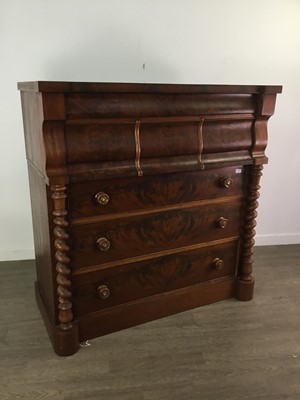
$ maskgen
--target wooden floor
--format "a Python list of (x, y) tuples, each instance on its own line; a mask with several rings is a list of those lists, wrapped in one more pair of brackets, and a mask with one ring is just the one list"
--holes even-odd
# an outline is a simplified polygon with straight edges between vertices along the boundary
[(33, 293), (34, 261), (0, 262), (0, 400), (28, 399), (75, 400), (184, 400), (270, 400), (300, 400), (300, 245), (260, 247), (255, 249), (255, 275), (256, 279), (255, 300), (246, 303), (230, 300), (203, 307), (92, 340), (90, 347), (82, 348), (75, 356), (61, 359), (53, 352), (35, 302)]

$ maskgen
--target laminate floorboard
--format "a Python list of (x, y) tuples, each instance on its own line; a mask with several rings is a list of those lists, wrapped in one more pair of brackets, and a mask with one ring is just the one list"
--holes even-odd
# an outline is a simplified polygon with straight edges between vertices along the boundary
[(30, 400), (169, 400), (275, 400), (300, 400), (300, 245), (255, 247), (255, 298), (250, 302), (242, 302), (232, 299), (191, 310), (92, 340), (90, 347), (80, 349), (73, 357), (59, 358), (53, 351), (34, 299), (33, 283), (35, 279), (34, 261), (0, 262), (0, 400)]

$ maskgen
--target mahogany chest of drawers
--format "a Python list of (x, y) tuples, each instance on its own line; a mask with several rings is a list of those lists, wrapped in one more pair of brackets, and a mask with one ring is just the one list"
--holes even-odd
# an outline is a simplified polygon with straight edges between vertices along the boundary
[(274, 111), (276, 94), (282, 92), (279, 86), (182, 85), (49, 82), (19, 82), (21, 96), (32, 205), (37, 277), (36, 297), (55, 351), (60, 355), (71, 355), (77, 351), (80, 342), (154, 319), (231, 297), (249, 301), (253, 295), (252, 257), (259, 182), (263, 165), (267, 160), (264, 152), (267, 142), (267, 121)]

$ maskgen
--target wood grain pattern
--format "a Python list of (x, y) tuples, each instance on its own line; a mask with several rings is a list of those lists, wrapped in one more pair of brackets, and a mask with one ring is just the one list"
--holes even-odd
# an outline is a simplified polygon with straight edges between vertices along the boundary
[(45, 166), (46, 160), (46, 156), (44, 147), (42, 126), (43, 120), (43, 113), (42, 96), (39, 94), (27, 92), (21, 92), (21, 101), (23, 118), (24, 136), (25, 140), (26, 156), (29, 161), (32, 165), (42, 176), (46, 176)]
[(148, 297), (103, 310), (78, 317), (79, 331), (79, 336), (81, 340), (89, 339), (132, 326), (170, 315), (175, 312), (179, 312), (205, 305), (232, 297), (234, 293), (234, 285), (235, 281), (234, 277), (219, 278), (221, 279), (196, 284), (175, 290)]
[(267, 159), (264, 152), (266, 148), (268, 136), (267, 131), (267, 123), (269, 119), (274, 113), (276, 96), (269, 94), (259, 96), (258, 106), (258, 110), (256, 118), (254, 125), (254, 131), (255, 133), (253, 137), (252, 157), (254, 158), (256, 164), (265, 164), (267, 161)]
[(66, 132), (67, 160), (68, 163), (78, 163), (104, 161), (135, 159), (135, 137), (134, 139), (135, 124), (130, 124), (98, 125), (89, 124), (85, 126), (80, 125), (76, 126), (67, 126)]
[[(157, 206), (164, 206), (211, 198), (232, 196), (244, 193), (244, 170), (242, 166), (236, 166), (227, 168), (206, 170), (200, 173), (198, 172), (170, 174), (161, 175), (159, 180), (155, 177), (149, 176), (142, 179), (136, 178), (120, 179), (76, 183), (69, 185), (70, 207), (70, 219), (99, 215), (105, 215), (113, 213), (150, 208)], [(104, 206), (100, 206), (95, 199), (96, 192), (106, 192), (109, 196), (109, 202)], [(221, 179), (225, 177), (231, 178), (233, 182), (229, 189), (221, 186)]]
[(41, 290), (41, 296), (48, 312), (48, 316), (52, 323), (55, 324), (57, 320), (57, 303), (55, 299), (56, 287), (56, 283), (55, 276), (53, 276), (53, 266), (55, 263), (55, 259), (52, 254), (52, 248), (51, 244), (55, 242), (51, 234), (53, 230), (52, 221), (52, 201), (51, 196), (48, 200), (48, 193), (44, 183), (43, 176), (34, 169), (31, 163), (28, 163), (28, 171), (30, 184), (31, 202), (33, 224), (33, 228), (35, 248), (35, 261), (37, 278), (40, 284)]
[(61, 121), (48, 121), (43, 123), (43, 127), (44, 147), (46, 154), (46, 183), (50, 185), (60, 184), (62, 185), (67, 184), (69, 180), (67, 168), (66, 155), (66, 149), (64, 129), (64, 123)]
[[(122, 265), (116, 268), (104, 269), (91, 273), (77, 275), (73, 275), (74, 294), (75, 300), (74, 306), (78, 316), (105, 308), (113, 306), (160, 293), (169, 291), (197, 283), (220, 278), (226, 276), (234, 275), (236, 271), (236, 259), (238, 240), (220, 245), (211, 246), (177, 254), (153, 259), (132, 264)], [(97, 287), (104, 284), (110, 289), (110, 297), (104, 300), (99, 298), (97, 291)], [(223, 260), (224, 264), (223, 268), (218, 270), (214, 265), (214, 261), (217, 257)]]
[[(107, 262), (139, 255), (144, 255), (166, 249), (174, 249), (189, 244), (193, 244), (205, 241), (214, 240), (239, 235), (241, 228), (241, 218), (242, 206), (240, 202), (233, 202), (227, 204), (199, 207), (181, 210), (176, 210), (144, 216), (144, 218), (136, 217), (79, 226), (71, 226), (70, 230), (72, 238), (71, 246), (72, 254), (72, 267), (76, 269)], [(110, 249), (104, 252), (97, 249), (97, 239), (103, 237), (110, 241)], [(222, 216), (229, 218), (228, 226), (224, 229), (218, 228), (217, 219)]]
[[(169, 163), (171, 157), (185, 156), (196, 160), (200, 165), (200, 169), (203, 169), (202, 155), (214, 153), (221, 154), (238, 152), (247, 150), (249, 155), (252, 144), (252, 120), (213, 121), (207, 122), (203, 118), (199, 121), (188, 121), (152, 123), (144, 123), (139, 120), (134, 123), (126, 123), (122, 125), (118, 123), (119, 117), (113, 124), (76, 124), (67, 125), (66, 133), (67, 157), (67, 163), (76, 164), (88, 163), (92, 169), (94, 163), (100, 163), (103, 167), (110, 162), (117, 168), (121, 161), (133, 159), (137, 170), (137, 175), (141, 177), (142, 166), (149, 164), (153, 167), (157, 158)], [(76, 171), (76, 166), (70, 164), (69, 171)]]
[(228, 114), (243, 110), (244, 113), (255, 113), (256, 107), (251, 94), (219, 94), (217, 97), (210, 94), (175, 94), (159, 93), (151, 94), (145, 93), (141, 94), (121, 93), (116, 94), (112, 93), (70, 93), (66, 95), (66, 115), (68, 119), (82, 118), (121, 117), (133, 117), (137, 116), (144, 117), (149, 117), (191, 115)]

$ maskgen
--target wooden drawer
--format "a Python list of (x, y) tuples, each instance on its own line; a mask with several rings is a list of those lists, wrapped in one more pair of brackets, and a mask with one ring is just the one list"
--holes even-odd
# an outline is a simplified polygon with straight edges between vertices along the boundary
[(127, 264), (115, 268), (105, 269), (91, 273), (74, 274), (72, 280), (74, 287), (74, 303), (76, 315), (81, 315), (153, 295), (211, 280), (234, 275), (236, 271), (238, 240), (213, 246), (202, 248), (140, 262)]
[(250, 94), (232, 93), (219, 93), (215, 95), (211, 93), (122, 93), (78, 93), (75, 92), (66, 94), (65, 103), (66, 116), (68, 120), (77, 119), (112, 118), (131, 117), (136, 119), (137, 115), (141, 118), (145, 117), (190, 116), (243, 113), (254, 113), (257, 109), (256, 99)]
[[(163, 174), (158, 177), (151, 176), (140, 178), (119, 179), (87, 182), (70, 184), (70, 189), (69, 193), (70, 199), (70, 215), (71, 219), (81, 218), (114, 213), (123, 212), (182, 203), (218, 197), (225, 197), (243, 193), (243, 178), (244, 172), (242, 167), (229, 167), (225, 168), (183, 173), (167, 174)], [(228, 181), (223, 181), (224, 177)]]
[[(229, 202), (224, 201), (203, 206), (195, 206), (137, 216), (81, 225), (71, 225), (71, 237), (72, 265), (73, 269), (102, 264), (115, 261), (190, 245), (239, 235), (242, 221), (241, 217), (242, 207), (241, 201)], [(222, 227), (222, 223), (227, 221), (226, 227)]]
[[(86, 124), (67, 124), (65, 132), (67, 161), (68, 165), (73, 164), (95, 163), (131, 160), (133, 165), (136, 155), (136, 144), (135, 140), (136, 126), (136, 121), (121, 123), (118, 118), (109, 123), (95, 123), (91, 121)], [(147, 160), (172, 157), (198, 155), (200, 150), (199, 135), (199, 128), (200, 120), (171, 121), (167, 118), (163, 118), (158, 122), (140, 121), (138, 126), (141, 162), (142, 167)], [(250, 150), (252, 145), (252, 134), (253, 118), (235, 121), (228, 119), (223, 121), (207, 120), (201, 124), (202, 128), (203, 143), (201, 145), (203, 154), (212, 153), (219, 153)]]

